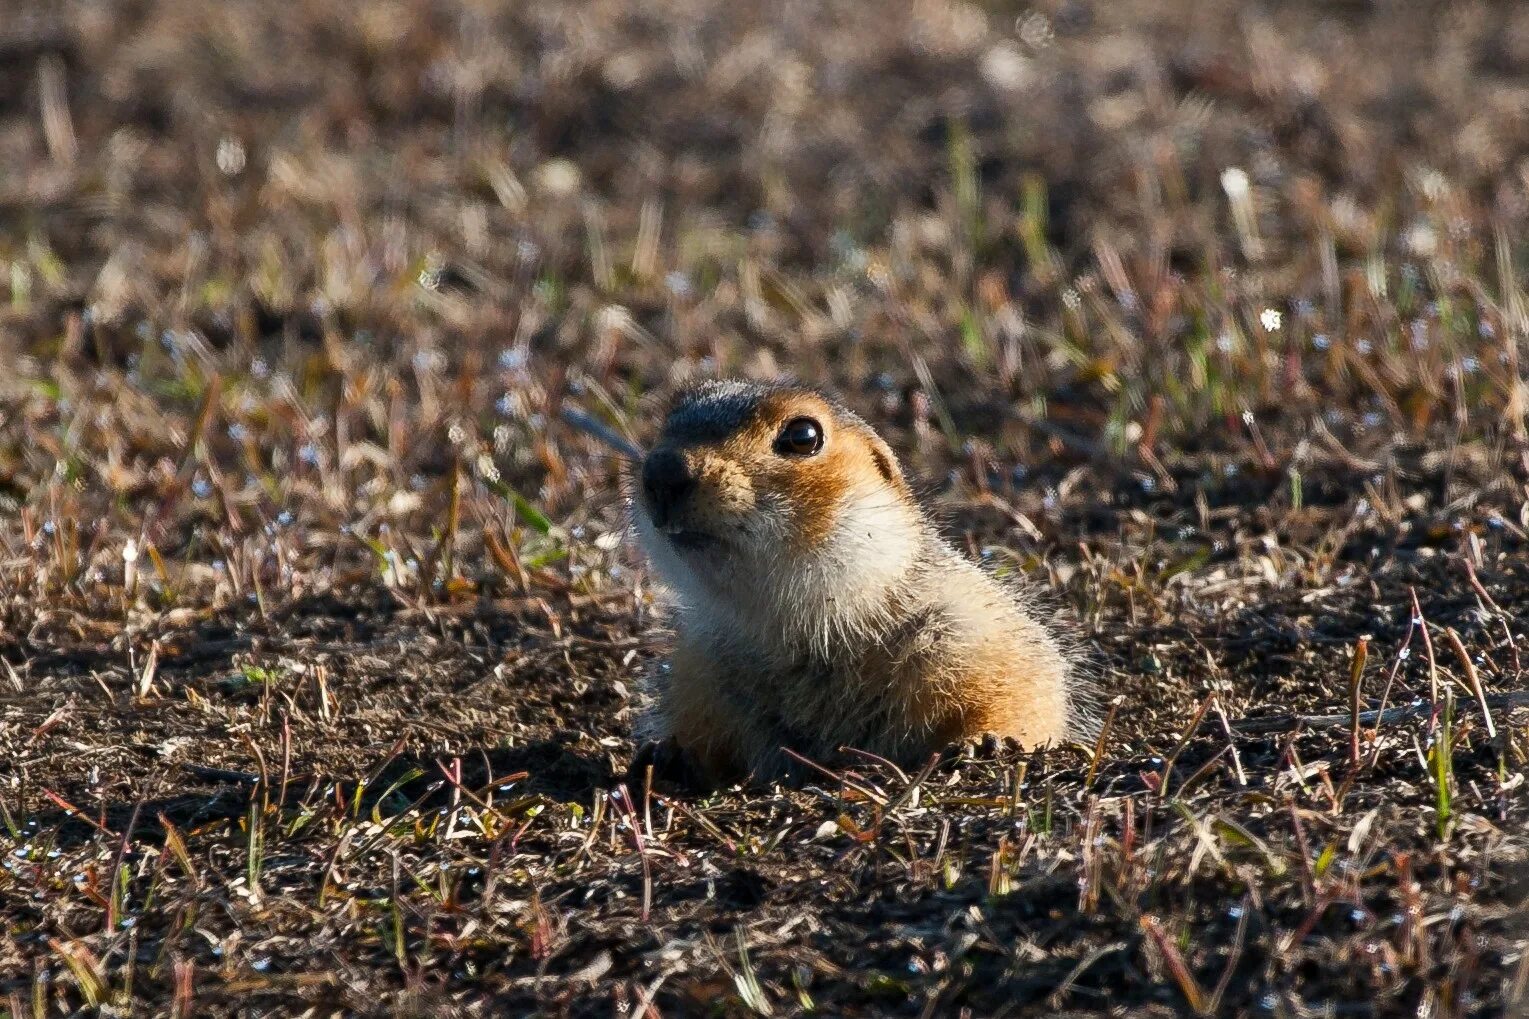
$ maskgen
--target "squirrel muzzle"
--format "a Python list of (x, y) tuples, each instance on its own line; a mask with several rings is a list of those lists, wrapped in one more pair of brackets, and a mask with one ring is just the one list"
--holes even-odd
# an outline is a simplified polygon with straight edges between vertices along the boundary
[(661, 446), (645, 459), (641, 474), (642, 487), (651, 519), (657, 528), (666, 529), (677, 516), (683, 505), (696, 488), (696, 477), (684, 455), (671, 447)]

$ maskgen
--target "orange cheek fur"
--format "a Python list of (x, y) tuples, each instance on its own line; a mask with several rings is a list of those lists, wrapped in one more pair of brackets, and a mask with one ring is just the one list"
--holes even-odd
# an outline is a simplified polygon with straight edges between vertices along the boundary
[(795, 460), (774, 454), (773, 445), (781, 422), (795, 416), (811, 416), (825, 423), (835, 420), (832, 408), (793, 396), (784, 400), (765, 400), (753, 420), (722, 442), (715, 452), (691, 450), (691, 464), (706, 495), (693, 504), (706, 508), (698, 511), (697, 524), (722, 527), (740, 521), (762, 501), (779, 501), (789, 512), (790, 552), (803, 554), (817, 550), (829, 539), (837, 522), (840, 507), (853, 479), (884, 473), (862, 437), (847, 429), (833, 429), (821, 454)]
[(849, 477), (842, 462), (845, 458), (843, 452), (835, 450), (789, 466), (780, 480), (783, 492), (793, 513), (792, 552), (808, 552), (818, 549), (827, 541), (836, 523), (839, 506), (847, 488)]
[[(797, 459), (777, 456), (772, 449), (779, 423), (795, 416), (811, 416), (827, 424), (835, 419), (830, 407), (798, 403), (766, 403), (752, 425), (730, 440), (727, 455), (749, 465), (761, 494), (776, 495), (791, 515), (790, 552), (807, 554), (821, 548), (833, 532), (843, 499), (853, 479), (864, 476), (864, 471), (876, 469), (858, 436), (848, 430), (832, 428), (823, 449), (818, 455)], [(760, 450), (770, 451), (761, 457)]]
[(783, 531), (790, 536), (791, 552), (811, 552), (827, 540), (836, 523), (838, 507), (847, 487), (840, 456), (823, 456), (799, 462), (754, 463), (750, 468), (724, 458), (705, 458), (696, 467), (700, 488), (700, 496), (692, 501), (689, 512), (697, 526), (724, 527), (741, 524), (762, 501), (783, 507), (789, 518)]

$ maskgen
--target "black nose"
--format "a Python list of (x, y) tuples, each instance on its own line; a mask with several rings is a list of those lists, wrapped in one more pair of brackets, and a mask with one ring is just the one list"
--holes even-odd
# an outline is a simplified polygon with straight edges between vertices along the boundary
[(656, 450), (647, 457), (642, 470), (642, 483), (648, 498), (655, 524), (662, 526), (668, 523), (675, 510), (696, 486), (696, 480), (685, 458), (676, 450), (665, 447)]

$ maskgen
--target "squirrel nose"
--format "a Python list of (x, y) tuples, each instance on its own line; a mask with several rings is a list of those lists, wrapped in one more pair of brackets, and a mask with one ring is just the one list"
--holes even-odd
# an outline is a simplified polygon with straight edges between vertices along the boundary
[(696, 486), (696, 479), (686, 459), (678, 452), (670, 448), (661, 448), (649, 455), (644, 464), (642, 474), (642, 483), (649, 500), (655, 524), (662, 525), (666, 524), (676, 508)]

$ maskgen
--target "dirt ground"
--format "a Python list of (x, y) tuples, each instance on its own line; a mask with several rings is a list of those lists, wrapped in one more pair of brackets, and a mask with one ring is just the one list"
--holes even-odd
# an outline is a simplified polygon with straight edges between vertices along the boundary
[[(563, 1015), (592, 1016), (1529, 1015), (1529, 303), (1529, 8), (1510, 3), (992, 2), (572, 3), (66, 1), (11, 4), (0, 37), (0, 1015)], [(887, 436), (952, 536), (995, 571), (1024, 576), (1086, 651), (1105, 726), (1098, 743), (898, 770), (851, 758), (801, 786), (670, 797), (618, 790), (645, 677), (665, 648), (662, 601), (626, 538), (621, 442), (646, 442), (669, 395), (695, 377), (785, 374), (832, 388)]]

